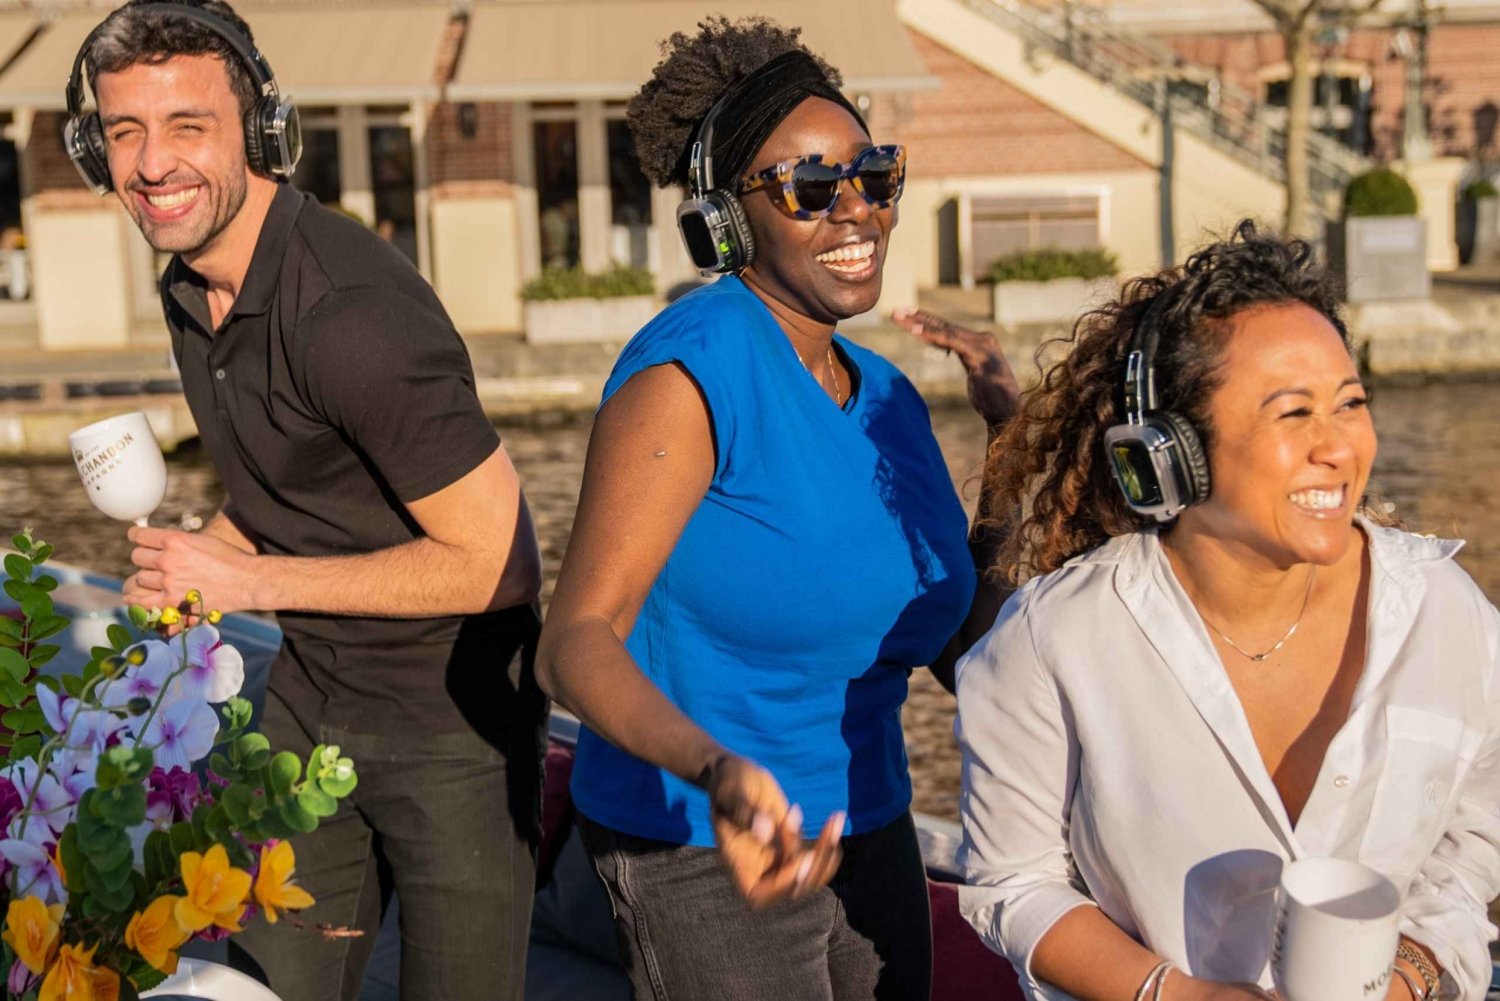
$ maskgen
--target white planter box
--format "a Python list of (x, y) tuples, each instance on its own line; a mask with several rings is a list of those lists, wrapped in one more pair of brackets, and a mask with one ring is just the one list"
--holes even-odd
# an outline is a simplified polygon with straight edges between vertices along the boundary
[(527, 343), (534, 344), (601, 342), (619, 342), (627, 340), (650, 320), (656, 309), (655, 297), (648, 295), (597, 299), (588, 298), (559, 300), (528, 301), (524, 305), (524, 322)]
[(1079, 278), (1062, 278), (1043, 282), (1033, 281), (1007, 281), (996, 283), (993, 290), (993, 318), (998, 323), (1006, 325), (1071, 322), (1090, 307), (1101, 304), (1115, 294), (1116, 285), (1112, 278), (1087, 279)]
[(1351, 303), (1396, 300), (1415, 300), (1429, 298), (1431, 285), (1427, 261), (1427, 221), (1420, 216), (1387, 216), (1383, 217), (1354, 217), (1329, 223), (1327, 230), (1328, 255), (1331, 266), (1345, 278), (1347, 301)]

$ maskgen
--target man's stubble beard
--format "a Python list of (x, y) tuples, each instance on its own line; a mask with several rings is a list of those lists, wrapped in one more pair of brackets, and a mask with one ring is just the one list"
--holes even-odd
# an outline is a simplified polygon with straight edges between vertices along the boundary
[[(232, 223), (244, 205), (249, 190), (245, 174), (245, 164), (243, 159), (228, 174), (227, 183), (218, 190), (223, 199), (218, 205), (213, 204), (215, 195), (213, 186), (199, 174), (202, 191), (199, 197), (209, 200), (210, 212), (200, 230), (172, 239), (159, 237), (150, 225), (144, 213), (135, 202), (132, 190), (131, 209), (139, 229), (153, 250), (190, 257), (200, 254)], [(170, 226), (160, 227), (170, 231)]]

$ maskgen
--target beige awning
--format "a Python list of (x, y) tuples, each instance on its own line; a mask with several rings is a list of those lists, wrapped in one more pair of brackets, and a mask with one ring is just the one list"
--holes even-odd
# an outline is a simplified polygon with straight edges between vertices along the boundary
[(447, 92), (451, 100), (540, 100), (623, 99), (636, 92), (660, 58), (658, 43), (675, 31), (692, 32), (701, 18), (718, 13), (733, 18), (756, 15), (803, 28), (803, 42), (842, 72), (847, 92), (929, 89), (938, 84), (927, 72), (889, 0), (830, 2), (826, 0), (521, 0), (494, 0), (475, 4), (458, 71)]
[[(437, 99), (440, 93), (434, 77), (450, 14), (444, 6), (371, 3), (350, 5), (256, 7), (250, 4), (236, 6), (253, 30), (257, 44), (270, 63), (283, 93), (292, 95), (301, 105), (395, 103)], [(79, 47), (104, 14), (100, 11), (69, 13), (55, 19), (0, 77), (0, 108), (63, 109), (66, 78)]]
[(24, 10), (9, 10), (0, 12), (0, 67), (5, 67), (43, 22), (36, 11)]

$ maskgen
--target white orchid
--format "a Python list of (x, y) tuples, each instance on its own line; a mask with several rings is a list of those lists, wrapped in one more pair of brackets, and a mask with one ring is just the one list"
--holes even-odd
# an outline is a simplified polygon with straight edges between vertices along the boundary
[(218, 732), (218, 715), (208, 703), (200, 700), (182, 699), (157, 712), (147, 725), (141, 737), (141, 744), (154, 751), (156, 765), (165, 770), (175, 767), (190, 770), (193, 764), (209, 754)]
[[(106, 683), (101, 692), (101, 701), (106, 706), (123, 707), (136, 698), (144, 698), (154, 703), (170, 679), (181, 667), (182, 661), (176, 645), (158, 640), (147, 640), (126, 651), (127, 666), (120, 676)], [(145, 656), (141, 664), (129, 663), (131, 653)]]
[(67, 901), (67, 894), (63, 882), (47, 850), (31, 841), (8, 838), (0, 841), (0, 854), (11, 867), (17, 870), (17, 878), (11, 883), (15, 888), (15, 899), (29, 895), (36, 895), (46, 903)]
[(238, 694), (243, 685), (245, 674), (243, 656), (233, 647), (223, 643), (220, 633), (213, 625), (200, 624), (186, 634), (186, 668), (173, 685), (173, 694), (190, 699), (199, 699), (211, 703), (221, 703)]

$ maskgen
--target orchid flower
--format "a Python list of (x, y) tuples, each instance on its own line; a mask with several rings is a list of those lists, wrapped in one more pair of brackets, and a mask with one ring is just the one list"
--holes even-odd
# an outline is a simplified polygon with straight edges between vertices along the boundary
[(156, 764), (169, 771), (174, 767), (189, 770), (196, 761), (206, 756), (212, 748), (218, 732), (218, 716), (207, 702), (184, 698), (157, 712), (142, 734), (142, 745), (154, 750)]
[(63, 902), (67, 900), (67, 894), (62, 881), (46, 849), (30, 841), (8, 838), (0, 841), (0, 854), (10, 866), (17, 870), (17, 879), (14, 885), (14, 896), (36, 895), (45, 902)]
[(45, 819), (45, 826), (59, 832), (73, 817), (76, 801), (51, 769), (42, 771), (35, 760), (25, 759), (8, 767), (3, 774), (16, 788), (24, 800), (29, 796), (31, 800), (30, 812)]
[(171, 676), (181, 668), (181, 660), (175, 646), (159, 640), (147, 640), (133, 647), (127, 653), (137, 650), (144, 652), (145, 660), (140, 665), (129, 664), (121, 676), (106, 683), (101, 693), (101, 701), (107, 706), (124, 706), (133, 698), (143, 698), (155, 703)]
[(223, 643), (219, 632), (213, 625), (199, 624), (186, 635), (186, 669), (174, 684), (174, 694), (190, 699), (199, 699), (212, 703), (221, 703), (238, 694), (243, 685), (245, 674), (243, 657), (235, 648)]

